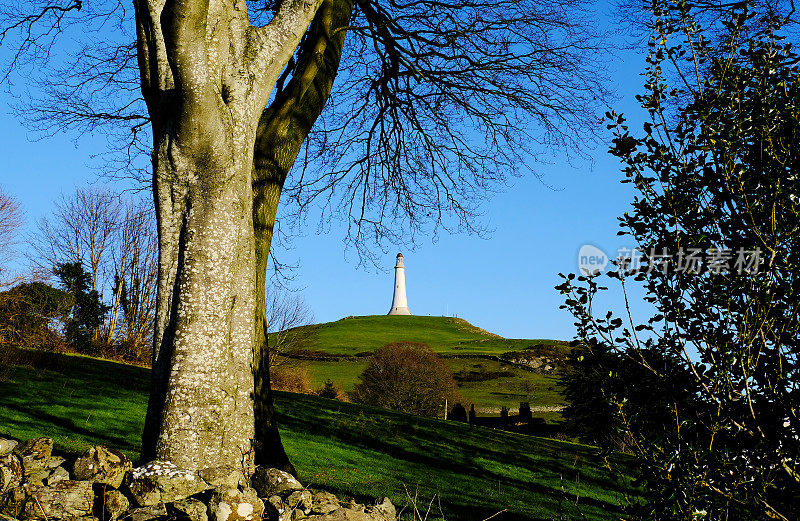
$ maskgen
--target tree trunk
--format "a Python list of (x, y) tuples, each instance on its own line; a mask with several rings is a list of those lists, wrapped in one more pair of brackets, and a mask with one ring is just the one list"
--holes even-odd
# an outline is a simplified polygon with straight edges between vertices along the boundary
[[(155, 454), (184, 468), (197, 468), (250, 461), (251, 443), (254, 433), (252, 394), (253, 385), (252, 358), (255, 324), (255, 246), (253, 233), (249, 167), (230, 161), (211, 170), (208, 166), (223, 158), (213, 156), (190, 157), (178, 172), (167, 171), (165, 177), (184, 180), (190, 173), (206, 171), (189, 183), (156, 182), (160, 222), (161, 251), (158, 324), (161, 346), (156, 364), (160, 379), (166, 382)], [(230, 156), (231, 143), (219, 143), (223, 155)], [(173, 161), (166, 166), (173, 169)]]
[(228, 464), (248, 470), (253, 464), (255, 438), (254, 375), (259, 369), (257, 339), (264, 326), (258, 319), (257, 303), (265, 288), (258, 286), (253, 210), (253, 150), (258, 124), (272, 89), (316, 11), (318, 2), (297, 0), (284, 2), (269, 25), (258, 29), (249, 25), (245, 0), (137, 0), (136, 5), (138, 53), (143, 92), (152, 120), (154, 140), (154, 192), (159, 232), (159, 278), (151, 392), (143, 437), (142, 460), (165, 459), (189, 470)]
[(341, 56), (348, 24), (353, 10), (353, 0), (323, 0), (300, 51), (291, 81), (279, 92), (270, 107), (262, 114), (258, 127), (255, 145), (253, 188), (254, 201), (253, 216), (256, 245), (256, 323), (263, 326), (257, 329), (254, 356), (256, 361), (255, 380), (255, 413), (256, 429), (255, 460), (257, 464), (279, 468), (294, 474), (294, 469), (284, 451), (276, 423), (269, 378), (269, 357), (265, 297), (266, 270), (273, 235), (277, 210), (284, 183), (305, 139), (329, 98)]

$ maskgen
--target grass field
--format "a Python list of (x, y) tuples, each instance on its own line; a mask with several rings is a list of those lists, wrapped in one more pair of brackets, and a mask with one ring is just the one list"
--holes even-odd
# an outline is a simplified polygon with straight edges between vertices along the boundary
[[(498, 409), (504, 406), (514, 410), (524, 401), (534, 406), (552, 407), (565, 405), (564, 396), (560, 393), (561, 383), (558, 377), (529, 372), (495, 360), (475, 359), (458, 359), (446, 359), (446, 361), (456, 375), (467, 373), (510, 374), (481, 381), (459, 381), (459, 389), (467, 403), (473, 403), (480, 409)], [(346, 361), (303, 361), (307, 368), (314, 388), (319, 388), (329, 379), (347, 392), (351, 391), (368, 362), (364, 360)], [(559, 420), (560, 414), (537, 413), (533, 415)]]
[[(328, 379), (350, 392), (367, 364), (367, 355), (388, 343), (405, 341), (425, 343), (442, 356), (499, 356), (511, 351), (530, 351), (539, 356), (562, 360), (569, 350), (568, 342), (542, 339), (506, 339), (476, 327), (461, 319), (448, 317), (375, 315), (371, 316), (349, 317), (333, 322), (304, 327), (313, 330), (304, 347), (310, 354), (357, 357), (341, 360), (308, 360), (301, 362), (308, 370), (313, 386), (318, 389)], [(504, 406), (515, 411), (524, 400), (535, 407), (556, 407), (565, 405), (557, 376), (539, 374), (523, 370), (501, 361), (475, 358), (448, 358), (447, 361), (455, 373), (479, 370), (504, 375), (484, 380), (465, 379), (459, 380), (459, 388), (467, 403), (474, 403), (478, 409), (497, 410)], [(538, 414), (549, 421), (560, 421), (560, 413), (549, 412)]]
[[(408, 504), (406, 491), (427, 501), (435, 494), (446, 519), (481, 520), (503, 510), (495, 519), (528, 521), (558, 519), (610, 520), (619, 518), (619, 506), (628, 487), (626, 479), (617, 479), (592, 447), (508, 433), (327, 400), (312, 396), (277, 393), (276, 400), (284, 443), (303, 480), (313, 486), (362, 499), (386, 495), (399, 505)], [(22, 439), (45, 435), (53, 437), (59, 449), (73, 453), (97, 442), (120, 449), (135, 457), (147, 399), (148, 370), (74, 355), (39, 357), (34, 366), (11, 366), (5, 369), (5, 380), (0, 382), (0, 434)], [(613, 467), (624, 466), (625, 460), (612, 458)]]
[(405, 341), (426, 343), (438, 354), (450, 354), (473, 355), (482, 354), (499, 355), (508, 351), (521, 350), (532, 347), (551, 353), (563, 355), (568, 349), (568, 342), (542, 339), (505, 339), (474, 326), (462, 319), (447, 317), (374, 315), (370, 316), (348, 317), (334, 322), (302, 327), (313, 328), (314, 334), (309, 343), (308, 349), (336, 355), (355, 355), (372, 352), (388, 343)]

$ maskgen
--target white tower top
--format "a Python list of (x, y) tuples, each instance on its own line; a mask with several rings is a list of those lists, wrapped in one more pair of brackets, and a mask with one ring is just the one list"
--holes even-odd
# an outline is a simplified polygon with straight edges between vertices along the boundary
[(407, 302), (405, 283), (405, 270), (402, 253), (398, 253), (396, 260), (395, 273), (395, 281), (392, 305), (388, 315), (411, 315)]

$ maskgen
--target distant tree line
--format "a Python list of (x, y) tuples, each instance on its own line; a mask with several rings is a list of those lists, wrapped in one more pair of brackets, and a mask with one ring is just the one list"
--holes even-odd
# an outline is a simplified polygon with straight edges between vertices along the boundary
[[(35, 230), (24, 243), (18, 237), (22, 222), (21, 218), (15, 218), (13, 246), (23, 246), (31, 267), (30, 273), (5, 278), (6, 290), (0, 293), (0, 338), (3, 343), (29, 347), (72, 349), (79, 352), (148, 363), (151, 356), (157, 269), (157, 243), (152, 205), (98, 188), (79, 188), (69, 195), (64, 195), (56, 201), (52, 213), (37, 221)], [(7, 257), (11, 255), (12, 241), (6, 239), (0, 246)], [(0, 220), (9, 218), (12, 206), (0, 206)], [(21, 213), (15, 202), (14, 212)]]

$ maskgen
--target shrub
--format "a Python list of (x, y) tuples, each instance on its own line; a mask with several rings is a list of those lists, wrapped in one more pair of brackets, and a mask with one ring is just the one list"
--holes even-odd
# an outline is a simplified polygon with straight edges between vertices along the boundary
[(41, 282), (20, 283), (11, 289), (0, 293), (0, 342), (38, 348), (57, 349), (65, 342), (57, 331), (59, 322), (63, 322), (73, 302), (70, 294)]
[(324, 398), (348, 402), (349, 401), (349, 397), (339, 385), (328, 379), (321, 388), (316, 391), (317, 395)]
[[(643, 498), (635, 512), (643, 519), (697, 519), (739, 521), (800, 518), (800, 316), (797, 312), (800, 235), (800, 159), (796, 146), (800, 139), (800, 70), (800, 56), (786, 35), (797, 41), (794, 21), (777, 15), (761, 16), (749, 2), (727, 4), (709, 12), (707, 3), (668, 1), (653, 2), (645, 92), (636, 98), (651, 115), (639, 131), (630, 130), (622, 116), (608, 113), (614, 136), (611, 152), (624, 163), (625, 181), (632, 183), (636, 194), (631, 208), (619, 220), (638, 251), (620, 251), (617, 268), (601, 279), (597, 272), (578, 277), (570, 273), (560, 287), (578, 328), (578, 343), (588, 351), (619, 353), (617, 357), (595, 356), (596, 375), (587, 373), (585, 383), (602, 392), (601, 398), (616, 410), (627, 442), (635, 456)], [(634, 321), (627, 284), (642, 284), (648, 319)], [(618, 311), (599, 309), (607, 279), (626, 296)]]
[(362, 374), (360, 383), (356, 385), (351, 395), (354, 401), (409, 413), (430, 416), (441, 416), (444, 410), (445, 401), (458, 402), (460, 398), (452, 372), (446, 363), (425, 344), (415, 343), (391, 343), (379, 349), (371, 359), (369, 364)]
[(272, 389), (282, 391), (309, 394), (313, 393), (307, 368), (303, 366), (281, 366), (271, 370), (270, 379)]
[(464, 406), (460, 403), (456, 403), (452, 409), (449, 415), (450, 420), (464, 423), (468, 423), (467, 412)]
[(65, 324), (65, 335), (72, 344), (74, 348), (80, 352), (95, 353), (103, 347), (99, 342), (99, 329), (109, 308), (102, 303), (101, 297), (97, 290), (91, 289), (91, 281), (90, 274), (85, 271), (80, 263), (58, 263), (53, 272), (59, 279), (65, 290), (73, 296), (73, 305), (70, 315)]

